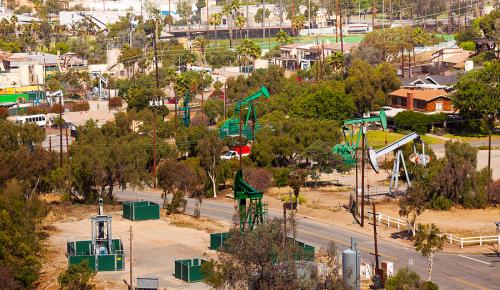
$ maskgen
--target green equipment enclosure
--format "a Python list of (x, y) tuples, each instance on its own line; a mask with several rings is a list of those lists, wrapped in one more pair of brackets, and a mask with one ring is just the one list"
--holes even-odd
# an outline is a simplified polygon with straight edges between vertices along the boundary
[(202, 281), (204, 278), (201, 269), (202, 265), (209, 262), (204, 260), (195, 258), (197, 259), (175, 260), (175, 271), (174, 276), (177, 278), (189, 283), (194, 282)]
[(160, 217), (160, 206), (154, 202), (146, 201), (138, 201), (136, 202), (125, 202), (122, 206), (123, 212), (122, 214), (124, 218), (134, 221), (146, 220), (159, 219)]
[(295, 240), (291, 237), (287, 237), (287, 240), (291, 243), (295, 244), (298, 248), (299, 251), (294, 255), (294, 259), (297, 260), (310, 261), (314, 261), (315, 257), (315, 247), (299, 241)]
[(95, 271), (120, 271), (124, 270), (124, 255), (123, 246), (120, 239), (113, 239), (112, 242), (110, 254), (104, 254), (96, 255), (91, 253), (95, 252), (92, 248), (92, 241), (90, 240), (75, 241), (67, 242), (67, 247), (68, 265), (80, 264), (82, 261), (86, 261), (89, 267)]
[(229, 236), (229, 232), (226, 232), (222, 233), (214, 233), (210, 234), (210, 245), (209, 249), (214, 250), (219, 250), (220, 248), (225, 242), (228, 238)]

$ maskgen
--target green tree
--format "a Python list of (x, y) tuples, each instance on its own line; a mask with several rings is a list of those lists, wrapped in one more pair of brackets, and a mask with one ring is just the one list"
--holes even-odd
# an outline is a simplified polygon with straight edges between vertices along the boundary
[(200, 165), (205, 171), (210, 181), (211, 185), (211, 189), (215, 198), (217, 197), (217, 169), (220, 162), (220, 156), (222, 153), (223, 146), (222, 143), (215, 134), (210, 134), (202, 139), (198, 142), (198, 146)]
[(190, 38), (191, 28), (191, 18), (193, 14), (191, 5), (190, 0), (180, 0), (177, 5), (177, 13), (181, 18), (188, 26), (188, 38)]
[(435, 224), (425, 225), (419, 224), (417, 228), (417, 232), (413, 239), (413, 245), (415, 246), (415, 250), (421, 253), (423, 256), (428, 258), (429, 262), (429, 276), (428, 281), (431, 281), (433, 262), (434, 253), (442, 250), (446, 238)]
[[(165, 160), (159, 165), (157, 174), (159, 182), (159, 185), (163, 192), (162, 197), (164, 202), (163, 207), (167, 209), (167, 214), (173, 214), (180, 210), (184, 212), (186, 203), (185, 199), (185, 195), (195, 189), (197, 182), (195, 172), (186, 164), (172, 160)], [(169, 203), (168, 196), (172, 195), (170, 202)]]
[(203, 112), (208, 116), (210, 125), (211, 124), (215, 124), (220, 116), (222, 116), (224, 112), (224, 104), (222, 100), (216, 99), (210, 99), (205, 102), (203, 109)]
[(307, 119), (313, 119), (334, 120), (341, 122), (351, 116), (355, 109), (354, 103), (351, 97), (345, 94), (344, 92), (328, 88), (321, 88), (314, 93), (300, 97), (294, 102), (292, 109), (292, 115), (295, 116)]
[(455, 86), (456, 90), (454, 94), (453, 103), (455, 107), (465, 119), (469, 119), (469, 130), (477, 130), (482, 127), (488, 132), (491, 130), (494, 117), (500, 110), (500, 77), (498, 73), (500, 70), (500, 61), (495, 60), (485, 64), (484, 68), (470, 71), (465, 74), (458, 82)]

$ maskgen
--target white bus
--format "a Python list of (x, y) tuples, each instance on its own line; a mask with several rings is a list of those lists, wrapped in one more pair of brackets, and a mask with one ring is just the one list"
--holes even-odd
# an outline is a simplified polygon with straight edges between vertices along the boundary
[(36, 124), (41, 127), (42, 127), (46, 125), (46, 116), (42, 114), (37, 114), (37, 115), (17, 116), (16, 117), (16, 121), (14, 121), (18, 124), (32, 123)]

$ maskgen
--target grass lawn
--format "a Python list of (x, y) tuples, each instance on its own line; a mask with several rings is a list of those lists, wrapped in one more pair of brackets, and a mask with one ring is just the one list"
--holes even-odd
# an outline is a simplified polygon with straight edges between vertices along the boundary
[[(385, 144), (386, 133), (387, 135), (387, 145), (398, 140), (405, 136), (405, 135), (399, 133), (379, 131), (368, 131), (367, 136), (367, 142), (368, 146), (375, 148), (382, 148)], [(442, 140), (437, 138), (426, 136), (422, 136), (422, 138), (426, 144), (444, 144), (446, 140)]]
[[(484, 141), (487, 141), (489, 136), (481, 134), (461, 135), (445, 134), (444, 137), (454, 139), (460, 140), (464, 142)], [(500, 135), (492, 134), (491, 139), (494, 140), (500, 140)]]
[[(336, 43), (335, 35), (329, 35), (327, 36), (319, 36), (316, 40), (316, 37), (304, 36), (300, 36), (292, 37), (292, 43), (304, 43), (302, 44), (316, 43), (317, 39), (319, 42), (330, 43)], [(251, 38), (249, 39), (255, 42), (263, 49), (267, 49), (275, 47), (280, 44), (276, 41), (276, 36), (270, 36), (272, 38), (266, 37), (265, 42), (262, 42), (262, 38)], [(359, 43), (363, 39), (364, 35), (347, 35), (343, 37), (345, 43)], [(218, 47), (229, 47), (229, 39), (220, 39), (216, 41)], [(233, 41), (233, 45), (234, 47), (240, 44), (242, 40), (234, 38)], [(209, 46), (211, 47), (215, 47), (215, 40), (211, 40)]]

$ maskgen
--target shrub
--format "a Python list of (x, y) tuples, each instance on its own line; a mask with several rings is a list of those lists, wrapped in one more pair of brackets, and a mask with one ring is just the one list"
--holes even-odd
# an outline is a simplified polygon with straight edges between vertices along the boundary
[[(284, 194), (286, 195), (281, 196), (280, 200), (284, 203), (288, 203), (290, 202), (290, 198), (288, 194)], [(307, 201), (307, 199), (303, 196), (299, 196), (298, 201), (300, 205), (305, 204)], [(294, 203), (298, 200), (297, 199), (295, 195), (292, 195), (292, 200)]]
[(208, 63), (212, 66), (216, 68), (230, 65), (236, 62), (236, 56), (234, 52), (230, 50), (221, 48), (219, 49), (208, 49), (205, 54), (205, 57)]
[(463, 49), (469, 51), (474, 51), (476, 50), (476, 46), (474, 42), (472, 41), (464, 41), (466, 42), (462, 42), (459, 46)]
[(27, 110), (27, 115), (45, 114), (47, 113), (47, 109), (39, 106), (34, 106), (36, 107), (29, 107)]
[(50, 113), (59, 113), (64, 112), (64, 110), (62, 106), (58, 103), (54, 104), (53, 104), (49, 110)]
[(108, 105), (110, 110), (115, 109), (120, 109), (122, 106), (123, 105), (122, 100), (120, 97), (112, 97), (114, 98), (110, 98)]
[(4, 107), (0, 107), (0, 120), (5, 120), (9, 115), (8, 109)]
[(271, 183), (271, 174), (269, 170), (264, 168), (252, 167), (248, 167), (250, 168), (245, 168), (243, 171), (245, 181), (251, 186), (258, 190), (263, 191), (264, 191), (270, 187)]
[(432, 202), (432, 207), (433, 209), (442, 210), (449, 210), (453, 206), (453, 202), (445, 197), (440, 196), (433, 200)]
[(290, 173), (290, 172), (289, 168), (285, 168), (287, 167), (283, 168), (278, 168), (274, 170), (273, 175), (273, 179), (275, 186), (279, 187), (280, 188), (287, 185), (288, 183), (288, 177)]
[(71, 107), (71, 111), (74, 112), (86, 111), (90, 110), (90, 106), (88, 102), (84, 101), (80, 101), (82, 102), (77, 102), (73, 103)]
[(60, 289), (80, 289), (82, 290), (93, 289), (93, 285), (90, 284), (90, 279), (96, 274), (88, 265), (86, 261), (82, 261), (80, 264), (70, 265), (68, 269), (60, 274), (58, 278), (58, 281), (60, 285)]
[(411, 111), (404, 111), (397, 114), (394, 118), (395, 125), (398, 130), (409, 130), (414, 131), (420, 134), (428, 133), (434, 123), (438, 123), (446, 121), (446, 116), (443, 114), (439, 114), (429, 115), (422, 113)]

